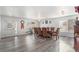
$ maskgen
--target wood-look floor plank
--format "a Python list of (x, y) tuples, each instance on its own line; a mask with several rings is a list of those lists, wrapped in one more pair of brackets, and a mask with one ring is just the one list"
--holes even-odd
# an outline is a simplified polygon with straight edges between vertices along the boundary
[(24, 36), (26, 35), (22, 36), (24, 35), (16, 37), (5, 38), (1, 39), (0, 42), (0, 52), (59, 52), (60, 46), (59, 47), (60, 42), (59, 42), (61, 38), (62, 40), (64, 41), (70, 45), (72, 46), (73, 45), (69, 43), (73, 42), (70, 40), (68, 40), (73, 38), (69, 38), (65, 37), (67, 38), (64, 37), (64, 40), (63, 39), (63, 37), (62, 39), (61, 36), (59, 40), (49, 39), (45, 39), (35, 38), (34, 35), (28, 35)]

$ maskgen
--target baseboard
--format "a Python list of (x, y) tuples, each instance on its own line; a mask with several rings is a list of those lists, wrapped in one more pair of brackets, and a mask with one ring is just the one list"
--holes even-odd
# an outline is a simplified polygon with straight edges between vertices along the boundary
[(2, 37), (0, 39), (3, 39), (13, 37), (17, 37), (26, 35), (33, 34), (30, 32), (28, 33), (22, 34), (10, 36)]
[(74, 37), (74, 33), (66, 32), (61, 32), (60, 35), (62, 37)]

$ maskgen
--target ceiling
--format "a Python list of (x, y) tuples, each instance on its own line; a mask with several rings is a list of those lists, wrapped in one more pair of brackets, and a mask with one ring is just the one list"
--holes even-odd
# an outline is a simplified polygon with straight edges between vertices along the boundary
[(56, 17), (67, 15), (71, 15), (75, 14), (74, 9), (74, 7), (72, 6), (1, 6), (0, 9), (1, 10), (0, 15), (14, 16), (19, 17), (23, 17), (35, 19), (47, 18), (51, 18)]

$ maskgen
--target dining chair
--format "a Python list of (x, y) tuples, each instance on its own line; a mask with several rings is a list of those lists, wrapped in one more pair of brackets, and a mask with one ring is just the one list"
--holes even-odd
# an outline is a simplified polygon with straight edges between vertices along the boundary
[(42, 30), (44, 39), (45, 38), (51, 38), (51, 34), (49, 33), (47, 28), (43, 27)]
[(55, 32), (54, 30), (52, 33), (52, 36), (56, 36), (56, 40), (59, 39), (59, 32), (60, 28), (57, 28)]

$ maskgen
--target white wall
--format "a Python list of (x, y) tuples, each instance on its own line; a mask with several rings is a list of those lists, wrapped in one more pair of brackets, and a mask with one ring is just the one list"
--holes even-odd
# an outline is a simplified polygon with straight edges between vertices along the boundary
[[(60, 27), (60, 23), (63, 22), (69, 23), (68, 22), (69, 20), (74, 21), (75, 21), (77, 15), (69, 15), (71, 16), (67, 16), (55, 18), (42, 19), (41, 18), (40, 25), (42, 27), (57, 27), (55, 28)], [(73, 23), (70, 25), (67, 24), (67, 28), (66, 26), (64, 31), (67, 32), (68, 32), (68, 26), (72, 27), (73, 26), (75, 25)], [(46, 21), (45, 20), (51, 21), (52, 22), (47, 24), (43, 23)], [(64, 28), (64, 26), (61, 27)]]
[[(32, 27), (31, 28), (32, 24), (31, 25), (32, 20), (31, 22), (32, 19), (23, 18), (21, 19), (17, 17), (7, 16), (0, 16), (1, 18), (0, 20), (1, 26), (0, 30), (1, 28), (0, 35), (2, 37), (4, 37), (17, 35), (24, 34), (29, 31)], [(23, 20), (24, 20), (24, 29), (21, 29), (21, 25), (20, 21)], [(12, 28), (8, 28), (8, 24), (11, 24)], [(33, 21), (36, 22), (36, 20)], [(36, 23), (35, 27), (37, 25)]]

